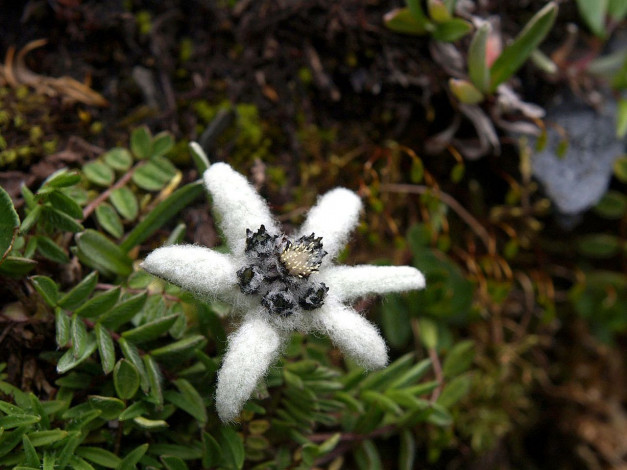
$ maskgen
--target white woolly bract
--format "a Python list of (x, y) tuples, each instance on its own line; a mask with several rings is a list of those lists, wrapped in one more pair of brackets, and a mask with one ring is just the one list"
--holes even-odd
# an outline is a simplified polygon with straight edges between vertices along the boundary
[(322, 307), (312, 313), (315, 319), (315, 328), (329, 336), (333, 343), (344, 353), (366, 369), (372, 370), (381, 368), (386, 366), (388, 361), (387, 347), (376, 327), (353, 309), (337, 302), (327, 301)]
[(194, 245), (174, 245), (159, 248), (150, 253), (140, 266), (150, 273), (192, 292), (202, 298), (211, 300), (217, 298), (232, 301), (237, 297), (241, 295), (237, 287), (236, 268), (230, 256), (216, 252), (208, 248)]
[(301, 236), (313, 233), (318, 237), (322, 237), (323, 248), (328, 254), (322, 261), (322, 265), (329, 265), (348, 241), (350, 234), (357, 224), (359, 217), (359, 212), (362, 206), (361, 201), (357, 194), (345, 188), (336, 188), (323, 195), (309, 212), (303, 225), (299, 231)]
[(271, 215), (266, 203), (258, 194), (250, 183), (240, 174), (232, 169), (227, 163), (213, 163), (203, 175), (206, 187), (211, 195), (213, 208), (219, 214), (219, 224), (228, 246), (233, 254), (240, 256), (244, 253), (246, 236), (246, 228), (255, 231), (263, 224), (270, 233), (279, 233), (278, 228)]
[(269, 367), (276, 359), (283, 341), (279, 333), (268, 323), (258, 315), (249, 315), (237, 331), (229, 336), (229, 345), (219, 372), (216, 394), (216, 406), (220, 419), (224, 422), (234, 421), (238, 416), (244, 404), (250, 397), (260, 380), (266, 373)]
[(320, 281), (331, 287), (333, 294), (343, 301), (353, 300), (362, 296), (370, 294), (382, 294), (396, 292), (402, 292), (421, 289), (425, 287), (425, 279), (422, 273), (414, 267), (406, 266), (384, 266), (361, 265), (357, 266), (330, 266), (319, 274)]

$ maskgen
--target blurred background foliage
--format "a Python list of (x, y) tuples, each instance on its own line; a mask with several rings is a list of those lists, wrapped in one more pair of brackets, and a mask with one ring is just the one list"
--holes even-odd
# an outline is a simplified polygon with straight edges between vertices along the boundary
[[(627, 322), (627, 158), (625, 154), (627, 66), (625, 1), (497, 2), (429, 0), (350, 2), (306, 2), (120, 1), (56, 0), (10, 5), (2, 16), (4, 63), (0, 75), (0, 467), (25, 469), (364, 468), (625, 468), (627, 460), (624, 351)], [(199, 177), (208, 163), (187, 145), (197, 140), (213, 161), (227, 161), (249, 177), (288, 230), (300, 223), (319, 193), (340, 184), (357, 191), (366, 203), (361, 225), (340, 260), (350, 264), (366, 262), (412, 264), (426, 274), (427, 290), (358, 301), (355, 307), (378, 324), (391, 348), (390, 367), (369, 375), (341, 356), (325, 338), (295, 335), (284, 357), (268, 374), (234, 427), (220, 424), (213, 408), (215, 377), (231, 326), (226, 305), (199, 303), (187, 293), (150, 276), (137, 267), (147, 252), (164, 244), (190, 242), (223, 249)]]

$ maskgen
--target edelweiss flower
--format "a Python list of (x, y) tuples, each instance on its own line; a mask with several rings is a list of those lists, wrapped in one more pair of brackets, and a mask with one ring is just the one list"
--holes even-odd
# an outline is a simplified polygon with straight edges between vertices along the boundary
[(145, 270), (190, 291), (203, 300), (219, 299), (233, 305), (234, 311), (244, 316), (241, 325), (228, 339), (229, 344), (218, 377), (216, 405), (219, 416), (224, 422), (236, 419), (244, 405), (279, 353), (293, 331), (324, 333), (348, 356), (368, 370), (386, 366), (388, 359), (386, 346), (376, 327), (345, 303), (367, 294), (397, 292), (423, 288), (425, 283), (423, 275), (414, 267), (360, 266), (336, 266), (332, 262), (346, 242), (357, 222), (362, 203), (356, 194), (344, 188), (337, 188), (322, 196), (315, 207), (311, 209), (300, 231), (294, 237), (284, 235), (270, 213), (268, 206), (244, 177), (224, 163), (215, 163), (204, 173), (203, 177), (230, 253), (224, 254), (205, 247), (193, 245), (179, 245), (162, 247), (149, 254), (142, 265)]

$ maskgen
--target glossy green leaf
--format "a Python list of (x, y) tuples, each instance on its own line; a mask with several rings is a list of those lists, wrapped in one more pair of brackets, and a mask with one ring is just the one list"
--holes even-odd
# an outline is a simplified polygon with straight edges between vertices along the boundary
[(456, 376), (468, 370), (470, 367), (474, 359), (474, 342), (471, 340), (467, 340), (457, 343), (446, 356), (442, 368), (444, 376), (448, 379)]
[(2, 262), (11, 249), (13, 244), (14, 239), (17, 235), (20, 224), (19, 218), (11, 199), (7, 192), (0, 186), (0, 263)]
[(89, 229), (84, 232), (76, 236), (79, 258), (86, 264), (107, 274), (111, 273), (123, 276), (128, 276), (132, 271), (132, 260), (125, 254), (123, 250), (103, 235), (96, 231)]
[(145, 454), (149, 447), (149, 444), (142, 444), (136, 448), (132, 451), (128, 453), (116, 468), (116, 470), (134, 470), (135, 466)]
[(141, 310), (145, 303), (147, 298), (147, 293), (143, 292), (127, 299), (119, 303), (113, 308), (101, 316), (99, 320), (103, 325), (114, 330), (123, 324), (129, 321)]
[(495, 91), (498, 86), (510, 78), (523, 64), (527, 59), (531, 53), (544, 39), (550, 30), (554, 22), (557, 15), (558, 8), (556, 2), (549, 2), (546, 6), (536, 13), (519, 34), (512, 44), (506, 47), (493, 64), (490, 70), (491, 80), (490, 91)]
[(70, 259), (64, 250), (51, 239), (45, 236), (37, 236), (37, 251), (44, 257), (50, 260), (60, 264), (64, 264), (69, 263)]
[(163, 405), (163, 399), (162, 380), (161, 371), (158, 364), (149, 354), (145, 354), (142, 359), (144, 363), (150, 386), (150, 396), (156, 405), (160, 407)]
[(143, 242), (184, 208), (192, 202), (203, 193), (203, 189), (202, 182), (198, 181), (184, 186), (177, 190), (160, 203), (131, 231), (120, 245), (121, 249), (127, 252), (136, 245)]
[(200, 347), (206, 342), (205, 338), (201, 335), (193, 335), (170, 344), (151, 351), (150, 354), (158, 360), (164, 360), (175, 361), (190, 356), (194, 350)]
[(78, 357), (74, 357), (73, 349), (68, 350), (62, 355), (57, 364), (57, 371), (62, 374), (72, 369), (91, 356), (91, 354), (95, 351), (97, 347), (96, 340), (90, 335), (88, 335), (82, 355)]
[(56, 190), (51, 192), (48, 196), (49, 201), (55, 209), (63, 212), (69, 216), (75, 219), (79, 219), (79, 220), (83, 218), (83, 212), (80, 206), (75, 201), (60, 190)]
[(65, 168), (54, 173), (47, 178), (42, 185), (42, 187), (49, 186), (54, 188), (58, 188), (67, 187), (77, 184), (81, 178), (79, 173), (75, 171), (71, 171)]
[(93, 291), (98, 281), (98, 273), (95, 270), (88, 275), (79, 283), (59, 299), (58, 304), (62, 307), (68, 310), (74, 310), (82, 304), (89, 296)]
[(174, 140), (172, 135), (170, 132), (164, 131), (154, 136), (152, 143), (152, 149), (151, 153), (153, 157), (157, 157), (165, 155), (168, 152), (174, 147)]
[(218, 439), (222, 452), (224, 464), (233, 469), (239, 469), (243, 468), (245, 456), (244, 444), (240, 436), (231, 427), (223, 426), (218, 429)]
[(99, 186), (108, 187), (112, 185), (114, 181), (115, 177), (113, 170), (108, 166), (101, 162), (98, 161), (94, 162), (88, 163), (83, 166), (83, 172), (86, 178), (91, 182)]
[(104, 230), (114, 237), (119, 239), (124, 233), (124, 227), (115, 209), (110, 205), (102, 202), (95, 210), (97, 220)]
[(96, 464), (106, 468), (114, 469), (120, 464), (121, 460), (118, 456), (107, 450), (99, 447), (93, 447), (81, 446), (76, 450), (76, 454), (85, 459)]
[(490, 85), (490, 72), (486, 59), (487, 41), (491, 31), (491, 27), (489, 23), (485, 23), (477, 30), (470, 44), (468, 52), (468, 70), (470, 79), (480, 92), (484, 93), (488, 92)]
[(116, 364), (113, 371), (113, 376), (115, 389), (118, 396), (119, 397), (124, 400), (132, 398), (138, 390), (140, 383), (139, 374), (136, 367), (128, 360), (124, 359), (120, 359)]
[(107, 165), (115, 170), (120, 171), (127, 171), (131, 167), (133, 159), (131, 154), (128, 150), (124, 148), (117, 147), (110, 150), (104, 154), (103, 159)]
[(128, 220), (134, 220), (138, 214), (139, 208), (136, 196), (130, 189), (125, 186), (123, 186), (112, 191), (109, 197), (109, 200), (122, 217)]
[(68, 432), (64, 430), (55, 429), (53, 430), (38, 431), (30, 432), (28, 435), (31, 442), (34, 447), (45, 446), (52, 444), (61, 440), (65, 438), (68, 434)]
[(70, 332), (71, 328), (70, 326), (71, 322), (70, 318), (62, 309), (58, 308), (55, 313), (55, 321), (56, 339), (56, 343), (58, 347), (63, 347), (67, 345), (70, 340)]
[(75, 314), (81, 317), (88, 318), (93, 318), (109, 311), (116, 303), (120, 295), (120, 287), (118, 286), (95, 295), (89, 300), (75, 310)]
[(87, 346), (88, 340), (88, 334), (84, 322), (75, 314), (72, 318), (71, 322), (71, 326), (70, 333), (71, 331), (72, 348), (73, 354), (75, 358), (82, 356)]
[(91, 395), (88, 399), (89, 404), (95, 409), (99, 410), (101, 412), (100, 417), (106, 420), (112, 420), (117, 419), (120, 414), (124, 409), (125, 405), (123, 401), (115, 397)]
[(115, 364), (115, 348), (113, 340), (108, 331), (99, 323), (97, 323), (94, 328), (96, 336), (97, 344), (103, 371), (106, 374), (110, 373), (113, 369)]
[(580, 14), (586, 24), (595, 35), (602, 38), (607, 35), (605, 28), (605, 20), (608, 8), (608, 0), (576, 0), (577, 6)]
[(73, 218), (63, 212), (60, 211), (49, 206), (42, 206), (42, 211), (41, 216), (43, 220), (51, 226), (60, 231), (65, 231), (74, 233), (84, 230), (83, 226)]
[(139, 352), (135, 346), (127, 341), (125, 338), (119, 338), (118, 343), (121, 349), (123, 354), (136, 368), (138, 372), (140, 379), (140, 384), (142, 389), (146, 394), (149, 390), (150, 384), (147, 373), (140, 355)]
[(426, 18), (422, 21), (417, 20), (408, 8), (398, 8), (387, 13), (384, 17), (385, 26), (392, 31), (403, 34), (418, 35), (423, 35), (427, 33), (429, 29), (433, 29), (433, 27)]
[(142, 126), (137, 128), (132, 131), (130, 145), (132, 153), (139, 159), (145, 159), (151, 156), (152, 146), (152, 137), (150, 132), (146, 126)]
[(472, 31), (472, 24), (469, 22), (460, 18), (454, 18), (445, 22), (437, 24), (434, 30), (431, 34), (434, 39), (446, 42), (453, 42), (463, 37)]
[(50, 278), (46, 276), (34, 276), (29, 279), (35, 289), (47, 304), (51, 306), (55, 306), (57, 302), (58, 294), (58, 287), (54, 281)]
[(175, 314), (176, 315), (169, 315), (149, 322), (130, 330), (128, 330), (122, 333), (122, 337), (131, 342), (136, 343), (143, 343), (157, 338), (169, 330), (179, 316)]

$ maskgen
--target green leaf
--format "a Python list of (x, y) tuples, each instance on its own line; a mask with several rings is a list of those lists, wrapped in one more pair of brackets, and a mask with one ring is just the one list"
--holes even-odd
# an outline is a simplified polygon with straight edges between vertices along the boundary
[(58, 294), (58, 288), (55, 282), (50, 278), (46, 276), (33, 276), (29, 279), (33, 285), (35, 289), (41, 296), (46, 303), (51, 306), (55, 306), (57, 302)]
[(30, 392), (28, 395), (30, 400), (31, 408), (34, 414), (40, 415), (41, 420), (39, 426), (42, 429), (49, 429), (50, 425), (50, 422), (48, 414), (44, 409), (42, 404), (37, 396)]
[(174, 314), (172, 314), (149, 322), (130, 330), (128, 330), (122, 333), (122, 337), (131, 342), (136, 343), (143, 343), (157, 338), (169, 330), (179, 316)]
[(620, 249), (620, 239), (614, 235), (597, 233), (599, 234), (591, 234), (580, 237), (577, 242), (577, 246), (578, 250), (582, 255), (593, 258), (606, 259), (616, 256)]
[(63, 439), (68, 435), (67, 431), (56, 429), (53, 430), (35, 431), (28, 434), (28, 435), (31, 442), (34, 447), (45, 446), (52, 444), (59, 441)]
[(457, 377), (447, 384), (438, 398), (437, 403), (443, 407), (448, 408), (452, 406), (465, 396), (466, 396), (470, 389), (472, 382), (470, 375), (463, 375)]
[(99, 447), (92, 447), (80, 446), (77, 450), (75, 454), (96, 464), (106, 468), (116, 468), (122, 461), (122, 459), (113, 453)]
[(47, 186), (55, 188), (59, 188), (72, 186), (80, 182), (81, 177), (79, 173), (75, 171), (70, 171), (65, 168), (54, 173), (47, 178), (42, 185), (42, 187)]
[(169, 132), (165, 131), (161, 132), (154, 137), (152, 141), (152, 153), (151, 151), (153, 157), (157, 156), (157, 157), (165, 155), (168, 152), (174, 147), (174, 140), (172, 134)]
[(354, 453), (355, 460), (357, 464), (357, 468), (360, 470), (383, 470), (383, 466), (379, 452), (373, 441), (369, 439), (362, 442)]
[(75, 310), (75, 314), (81, 317), (88, 318), (98, 317), (99, 315), (108, 311), (115, 305), (120, 295), (120, 287), (117, 286), (109, 290), (94, 295), (90, 300), (86, 302), (79, 308)]
[(455, 41), (463, 37), (472, 31), (472, 24), (467, 21), (460, 18), (454, 18), (446, 22), (437, 24), (435, 29), (431, 34), (433, 38), (440, 41), (451, 42)]
[(462, 103), (467, 104), (478, 104), (484, 100), (484, 95), (470, 82), (466, 80), (450, 78), (449, 81), (449, 87), (454, 96)]
[(124, 356), (130, 361), (131, 361), (136, 368), (139, 374), (141, 387), (143, 391), (147, 393), (150, 387), (150, 382), (149, 382), (147, 373), (145, 369), (144, 364), (138, 351), (136, 347), (132, 344), (127, 341), (123, 338), (119, 338), (118, 343), (121, 349)]
[(615, 160), (613, 166), (614, 174), (618, 180), (624, 183), (627, 183), (627, 156), (623, 156)]
[(41, 418), (39, 416), (23, 414), (16, 414), (0, 417), (0, 428), (7, 429), (15, 428), (20, 426), (24, 426), (32, 424), (39, 422)]
[(385, 14), (384, 19), (385, 26), (392, 31), (403, 34), (418, 35), (422, 35), (427, 34), (428, 30), (433, 28), (426, 18), (422, 21), (416, 19), (416, 17), (412, 14), (408, 8), (397, 8)]
[(116, 330), (123, 324), (129, 321), (141, 310), (145, 303), (147, 298), (147, 293), (145, 292), (131, 297), (122, 302), (118, 303), (115, 307), (101, 316), (99, 320), (103, 325), (111, 329)]
[(190, 356), (195, 350), (203, 345), (206, 341), (202, 335), (193, 335), (186, 338), (153, 350), (149, 353), (157, 359), (160, 360), (176, 361)]
[(152, 158), (143, 165), (137, 167), (133, 174), (132, 179), (135, 184), (141, 188), (148, 191), (156, 191), (161, 190), (174, 176), (176, 169), (173, 174), (166, 165), (162, 165), (163, 161), (168, 161), (165, 159), (161, 159), (157, 162), (155, 158)]
[(124, 400), (132, 398), (138, 390), (140, 383), (139, 374), (136, 367), (128, 360), (124, 359), (120, 359), (116, 364), (113, 371), (114, 386), (118, 397)]
[(624, 19), (627, 14), (627, 3), (623, 0), (609, 0), (608, 7), (608, 12), (614, 21), (618, 23)]
[(83, 172), (87, 179), (91, 182), (99, 186), (106, 187), (110, 186), (113, 184), (115, 177), (113, 170), (108, 166), (101, 162), (94, 162), (88, 163), (83, 166)]
[(423, 318), (419, 320), (420, 332), (420, 338), (426, 349), (434, 349), (437, 347), (438, 339), (438, 329), (437, 324), (432, 320), (427, 318)]
[(216, 440), (209, 433), (202, 431), (202, 462), (203, 468), (215, 468), (222, 459), (222, 450), (220, 446)]
[(443, 23), (451, 20), (451, 13), (447, 7), (442, 0), (428, 0), (427, 5), (429, 17), (437, 23)]
[(69, 317), (62, 309), (58, 308), (55, 313), (56, 343), (58, 347), (62, 347), (66, 346), (70, 339), (70, 325), (71, 321)]
[(393, 400), (386, 396), (378, 392), (371, 390), (366, 390), (361, 393), (362, 399), (366, 402), (374, 405), (386, 412), (398, 415), (402, 415), (402, 410)]
[(135, 418), (143, 414), (148, 412), (151, 405), (144, 401), (137, 401), (131, 405), (120, 414), (119, 419), (121, 421), (130, 420)]
[(399, 470), (410, 470), (414, 469), (416, 455), (417, 451), (414, 437), (411, 431), (407, 429), (403, 429), (400, 434), (399, 467), (398, 465)]
[(409, 10), (411, 14), (417, 22), (418, 21), (422, 26), (423, 24), (428, 31), (430, 29), (426, 26), (430, 24), (422, 8), (421, 0), (406, 0), (407, 5)]
[(386, 295), (385, 301), (381, 305), (381, 321), (383, 332), (390, 345), (395, 348), (401, 348), (407, 344), (411, 338), (411, 332), (409, 314), (408, 309), (400, 295), (396, 294)]
[(84, 227), (74, 219), (68, 215), (60, 211), (49, 206), (42, 206), (42, 212), (41, 216), (44, 221), (59, 231), (65, 231), (75, 233), (84, 230)]
[(13, 241), (17, 235), (20, 223), (18, 215), (14, 207), (11, 199), (7, 192), (0, 186), (0, 263), (2, 262), (10, 251), (13, 245)]
[(120, 238), (124, 233), (124, 227), (115, 209), (110, 204), (102, 203), (96, 207), (95, 211), (98, 222), (107, 232), (116, 238)]
[(94, 289), (98, 281), (98, 273), (95, 270), (88, 275), (78, 284), (59, 299), (58, 304), (62, 307), (68, 310), (74, 310), (79, 306), (87, 299)]
[(222, 452), (224, 464), (233, 469), (239, 469), (243, 468), (245, 453), (243, 441), (237, 433), (230, 427), (223, 426), (218, 429), (218, 440)]
[(33, 209), (32, 209), (24, 219), (21, 224), (19, 228), (19, 233), (24, 234), (28, 232), (32, 227), (39, 219), (43, 210), (43, 206), (38, 205)]
[(199, 143), (195, 142), (190, 142), (189, 147), (191, 155), (197, 170), (200, 175), (204, 174), (204, 172), (209, 168), (210, 164), (207, 156), (202, 148)]
[(28, 437), (25, 433), (22, 437), (22, 445), (25, 458), (24, 462), (26, 466), (37, 468), (39, 468), (41, 462), (38, 455), (36, 450)]
[(117, 188), (111, 192), (109, 199), (114, 207), (119, 212), (121, 216), (128, 220), (133, 220), (137, 217), (139, 209), (137, 199), (133, 192), (125, 186), (123, 187)]
[(181, 187), (156, 206), (127, 236), (120, 246), (122, 250), (127, 252), (136, 245), (141, 243), (148, 238), (161, 227), (204, 192), (201, 180)]
[(95, 409), (99, 410), (101, 412), (100, 417), (106, 420), (114, 420), (118, 418), (120, 414), (124, 409), (125, 405), (123, 401), (114, 397), (91, 395), (88, 399), (89, 404)]
[(4, 432), (0, 439), (0, 457), (6, 455), (16, 447), (22, 440), (22, 438), (29, 426), (24, 426), (17, 429), (11, 432)]
[(457, 343), (446, 356), (442, 368), (445, 378), (449, 379), (458, 375), (468, 370), (470, 367), (474, 359), (474, 342), (471, 340), (467, 340)]
[(491, 27), (489, 23), (485, 23), (477, 30), (470, 44), (468, 54), (468, 69), (470, 79), (480, 92), (485, 93), (489, 91), (490, 83), (490, 71), (488, 67), (486, 57), (487, 41), (491, 31)]
[(71, 332), (72, 348), (73, 354), (75, 358), (82, 356), (87, 346), (87, 338), (88, 336), (84, 322), (75, 314), (72, 318), (71, 323)]
[(21, 277), (29, 272), (37, 265), (36, 261), (20, 257), (8, 256), (2, 264), (0, 264), (0, 274), (3, 274), (9, 277)]
[(60, 264), (64, 264), (69, 263), (70, 259), (63, 249), (59, 246), (51, 239), (45, 236), (37, 236), (37, 251), (44, 257), (50, 260)]
[(139, 159), (145, 159), (151, 157), (152, 145), (152, 137), (149, 130), (145, 125), (141, 127), (137, 128), (132, 131), (130, 145), (132, 153)]
[(601, 199), (594, 208), (595, 212), (606, 219), (619, 220), (627, 213), (627, 196), (619, 191), (609, 190)]
[(618, 100), (617, 118), (616, 135), (618, 139), (624, 138), (627, 133), (627, 98), (623, 98)]
[(71, 432), (69, 435), (66, 443), (58, 455), (58, 468), (65, 468), (81, 441), (83, 436), (82, 436), (81, 432), (75, 431), (77, 432)]
[(593, 33), (595, 35), (603, 39), (607, 34), (605, 30), (605, 19), (608, 7), (608, 0), (576, 0), (578, 10), (584, 21)]
[(160, 369), (158, 363), (149, 355), (147, 354), (142, 357), (150, 385), (150, 396), (158, 407), (163, 406), (163, 401), (162, 378)]
[(439, 426), (449, 426), (453, 421), (451, 414), (442, 406), (438, 403), (432, 403), (432, 411), (429, 415), (427, 421), (432, 424)]
[(124, 148), (117, 147), (110, 150), (104, 154), (103, 159), (107, 165), (115, 170), (120, 171), (127, 171), (131, 167), (132, 163), (132, 155), (128, 150)]
[(513, 43), (506, 47), (492, 65), (490, 72), (491, 78), (490, 92), (494, 92), (499, 85), (507, 80), (518, 70), (527, 59), (531, 53), (543, 40), (550, 30), (555, 20), (558, 8), (556, 2), (550, 2), (538, 12), (534, 16), (526, 25), (514, 41)]
[(51, 451), (46, 450), (45, 452), (44, 450), (43, 466), (42, 470), (54, 470), (55, 467), (56, 457), (55, 453)]
[(132, 262), (122, 249), (115, 244), (106, 237), (95, 230), (88, 229), (84, 232), (76, 236), (79, 258), (86, 264), (107, 274), (112, 273), (122, 276), (128, 276), (132, 271)]
[(95, 326), (95, 331), (99, 353), (100, 355), (103, 372), (106, 374), (110, 373), (113, 369), (115, 364), (115, 349), (113, 340), (107, 330), (99, 322)]
[(189, 470), (187, 465), (181, 458), (172, 456), (161, 456), (161, 460), (168, 470)]
[(405, 387), (415, 383), (423, 377), (425, 373), (432, 368), (432, 364), (431, 360), (427, 358), (428, 359), (424, 359), (413, 366), (408, 370), (393, 381), (389, 383), (388, 389), (391, 389)]
[(70, 349), (63, 354), (59, 360), (57, 364), (57, 371), (62, 374), (70, 370), (78, 365), (90, 356), (96, 350), (97, 346), (95, 339), (90, 335), (88, 335), (85, 347), (83, 353), (79, 358), (75, 357), (73, 353), (73, 349)]
[(63, 212), (69, 216), (75, 219), (79, 219), (79, 220), (83, 218), (83, 212), (80, 206), (72, 199), (60, 190), (55, 190), (48, 195), (49, 201), (55, 209)]
[(192, 416), (196, 418), (199, 422), (204, 424), (207, 420), (206, 408), (203, 400), (197, 390), (185, 379), (178, 379), (173, 382), (185, 399), (189, 404), (190, 409), (193, 410)]
[(116, 470), (134, 470), (135, 466), (140, 460), (144, 455), (148, 449), (149, 444), (142, 444), (126, 455), (126, 456), (119, 464), (116, 468)]
[(93, 466), (86, 462), (86, 461), (75, 455), (73, 455), (70, 459), (70, 464), (73, 469), (74, 470), (95, 470)]

